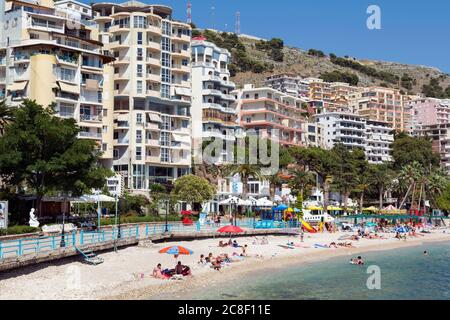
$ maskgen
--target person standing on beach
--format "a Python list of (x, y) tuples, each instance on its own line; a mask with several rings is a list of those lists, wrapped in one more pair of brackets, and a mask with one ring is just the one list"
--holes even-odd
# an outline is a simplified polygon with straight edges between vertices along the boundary
[(304, 242), (304, 233), (302, 228), (301, 235), (300, 234), (301, 238), (301, 242)]

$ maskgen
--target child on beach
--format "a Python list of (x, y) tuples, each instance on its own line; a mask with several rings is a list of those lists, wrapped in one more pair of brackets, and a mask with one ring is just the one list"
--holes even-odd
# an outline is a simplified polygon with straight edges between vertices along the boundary
[(152, 275), (155, 278), (160, 279), (164, 279), (167, 278), (163, 275), (162, 270), (162, 266), (163, 265), (159, 264), (154, 268)]

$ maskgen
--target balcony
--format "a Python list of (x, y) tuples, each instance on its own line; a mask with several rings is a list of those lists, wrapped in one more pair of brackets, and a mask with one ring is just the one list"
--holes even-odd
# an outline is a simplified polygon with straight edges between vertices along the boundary
[(157, 82), (161, 82), (161, 75), (157, 74), (149, 73), (146, 74), (146, 79), (150, 81)]
[(82, 138), (86, 138), (100, 140), (102, 139), (102, 134), (97, 132), (90, 132), (83, 131), (79, 132), (79, 137)]
[(161, 51), (161, 44), (157, 42), (151, 41), (149, 41), (146, 46), (147, 48), (148, 49), (156, 51)]
[(102, 121), (102, 115), (98, 115), (84, 114), (80, 114), (80, 121), (83, 122), (94, 122), (101, 123)]
[(146, 146), (153, 147), (160, 147), (160, 141), (155, 139), (146, 139), (146, 143), (145, 141)]
[(176, 65), (176, 64), (172, 66), (172, 71), (175, 72), (190, 74), (191, 72), (191, 68), (190, 66), (180, 65)]
[(109, 43), (109, 49), (114, 50), (114, 49), (129, 48), (129, 41), (127, 40), (118, 40)]
[(158, 164), (161, 163), (161, 160), (159, 156), (146, 156), (146, 162), (149, 163), (154, 163)]
[(116, 57), (116, 61), (113, 63), (116, 65), (122, 65), (129, 64), (130, 62), (130, 57), (126, 56), (118, 56), (120, 57)]
[(172, 56), (174, 57), (185, 58), (189, 58), (190, 56), (190, 54), (188, 50), (179, 49), (176, 49), (172, 50)]
[(59, 25), (51, 21), (47, 21), (42, 19), (38, 19), (41, 21), (37, 21), (37, 20), (32, 18), (30, 21), (29, 19), (26, 27), (44, 31), (51, 32), (64, 33), (64, 25)]
[(191, 37), (183, 34), (173, 34), (172, 36), (172, 40), (178, 41), (181, 42), (190, 43), (191, 41)]
[(123, 80), (127, 81), (130, 80), (130, 76), (129, 72), (124, 72), (120, 73), (114, 74), (114, 80), (118, 81)]
[(161, 61), (158, 59), (150, 57), (147, 57), (146, 59), (146, 63), (152, 66), (157, 67), (161, 67)]
[(114, 95), (117, 96), (129, 96), (130, 94), (130, 93), (129, 89), (121, 89), (117, 90), (114, 90)]
[(109, 32), (112, 33), (125, 32), (129, 32), (130, 30), (130, 25), (128, 24), (121, 24), (117, 25), (114, 25), (110, 27)]
[(147, 90), (146, 93), (147, 96), (151, 97), (160, 98), (161, 96), (161, 95), (160, 91), (152, 90)]
[(148, 25), (146, 31), (151, 34), (161, 35), (162, 33), (162, 29), (160, 27), (151, 25)]

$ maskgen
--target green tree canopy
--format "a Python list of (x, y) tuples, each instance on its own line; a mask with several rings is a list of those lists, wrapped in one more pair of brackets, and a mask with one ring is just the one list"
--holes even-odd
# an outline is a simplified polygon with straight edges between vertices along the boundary
[(37, 195), (39, 203), (42, 196), (60, 191), (70, 192), (75, 196), (88, 192), (93, 188), (101, 189), (104, 185), (106, 177), (110, 176), (112, 172), (98, 165), (101, 153), (94, 141), (78, 139), (79, 128), (74, 119), (62, 119), (54, 116), (53, 108), (45, 108), (30, 100), (25, 100), (21, 106), (13, 111), (15, 120), (6, 127), (5, 133), (0, 139), (0, 175), (5, 183), (15, 186), (23, 187)]
[(432, 143), (427, 137), (412, 137), (403, 132), (396, 134), (394, 143), (391, 146), (394, 163), (394, 168), (397, 170), (401, 170), (405, 166), (413, 162), (418, 162), (423, 168), (435, 167), (439, 166), (440, 160), (439, 155), (433, 152)]
[(206, 201), (213, 199), (215, 195), (216, 191), (215, 187), (211, 184), (205, 179), (197, 176), (191, 175), (186, 175), (176, 180), (172, 194), (182, 201), (192, 204), (197, 203), (202, 204)]

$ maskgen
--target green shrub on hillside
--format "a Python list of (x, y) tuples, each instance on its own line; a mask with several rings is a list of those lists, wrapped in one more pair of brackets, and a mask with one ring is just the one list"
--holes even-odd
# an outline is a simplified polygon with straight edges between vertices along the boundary
[(323, 80), (327, 82), (344, 82), (349, 84), (353, 86), (357, 86), (359, 82), (359, 77), (355, 74), (354, 74), (347, 72), (341, 72), (337, 70), (334, 70), (336, 71), (323, 73), (320, 77)]

